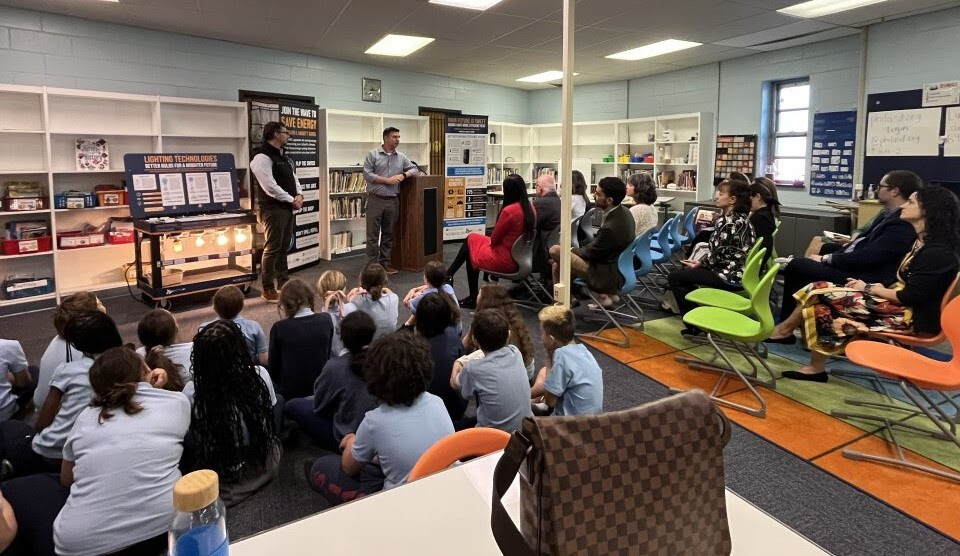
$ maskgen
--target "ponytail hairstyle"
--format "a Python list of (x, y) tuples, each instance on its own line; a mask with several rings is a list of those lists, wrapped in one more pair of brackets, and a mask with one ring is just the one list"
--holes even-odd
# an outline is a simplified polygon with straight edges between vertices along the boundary
[(759, 195), (761, 199), (772, 212), (775, 216), (779, 216), (781, 203), (780, 204), (774, 182), (768, 178), (762, 177), (756, 179), (750, 186), (750, 191), (751, 197), (755, 195)]
[(364, 268), (360, 276), (360, 286), (367, 291), (373, 301), (377, 301), (381, 298), (383, 289), (387, 284), (387, 275), (384, 267), (377, 263), (372, 263)]
[(346, 288), (347, 282), (346, 276), (341, 272), (337, 270), (327, 270), (319, 277), (317, 286), (320, 294), (323, 297), (330, 293), (339, 291), (341, 292)]
[(362, 311), (355, 311), (345, 316), (340, 324), (340, 331), (343, 343), (351, 355), (350, 369), (359, 379), (364, 379), (363, 367), (367, 350), (372, 342), (376, 332), (376, 324), (370, 315)]
[(165, 354), (162, 346), (155, 346), (146, 353), (144, 360), (149, 369), (161, 368), (167, 373), (167, 379), (163, 387), (164, 390), (182, 392), (185, 386), (184, 371), (181, 366), (175, 363), (168, 357)]
[(121, 409), (126, 415), (134, 415), (142, 411), (143, 407), (134, 400), (144, 367), (144, 362), (135, 352), (127, 347), (115, 347), (107, 350), (95, 360), (89, 371), (89, 380), (94, 393), (91, 406), (100, 408), (99, 423), (103, 424), (113, 416), (112, 410)]
[(315, 293), (308, 283), (298, 278), (292, 278), (281, 289), (278, 302), (278, 311), (287, 318), (293, 318), (297, 312), (306, 307), (313, 311), (315, 306)]

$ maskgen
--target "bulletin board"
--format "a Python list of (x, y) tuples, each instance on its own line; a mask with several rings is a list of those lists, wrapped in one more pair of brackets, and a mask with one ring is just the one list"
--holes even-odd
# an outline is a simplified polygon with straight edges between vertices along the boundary
[(853, 182), (853, 166), (855, 154), (856, 122), (856, 111), (842, 111), (838, 112), (817, 113), (814, 115), (810, 162), (810, 187), (809, 191), (811, 195), (849, 199), (852, 197)]
[(128, 200), (132, 217), (139, 219), (155, 216), (168, 216), (239, 210), (240, 206), (237, 177), (233, 153), (132, 153), (124, 155)]
[[(863, 181), (865, 185), (879, 183), (884, 174), (892, 170), (900, 169), (914, 171), (926, 182), (953, 183), (960, 182), (960, 105), (923, 107), (923, 89), (870, 94), (867, 100), (868, 124), (865, 144), (862, 150), (865, 154), (864, 160)], [(904, 123), (904, 139), (900, 140), (909, 153), (921, 152), (925, 154), (889, 154), (877, 151), (876, 144), (878, 138), (889, 137), (889, 134), (879, 134), (870, 129), (870, 115), (882, 112), (898, 112), (911, 121)], [(935, 130), (931, 129), (930, 115), (937, 115), (939, 120)], [(930, 139), (936, 139), (935, 149), (930, 149)], [(871, 149), (871, 139), (875, 145)]]
[(714, 182), (714, 186), (728, 177), (730, 173), (735, 171), (745, 174), (751, 178), (755, 177), (755, 169), (758, 139), (758, 135), (717, 135)]

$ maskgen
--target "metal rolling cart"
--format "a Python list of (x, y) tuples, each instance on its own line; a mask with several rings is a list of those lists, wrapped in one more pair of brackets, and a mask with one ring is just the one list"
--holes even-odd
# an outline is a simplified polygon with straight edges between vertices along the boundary
[(137, 285), (146, 301), (169, 309), (171, 298), (220, 288), (225, 285), (238, 285), (246, 294), (258, 276), (257, 259), (252, 240), (257, 217), (250, 211), (240, 209), (236, 175), (231, 154), (127, 154), (125, 158), (128, 193), (134, 224), (135, 268)]

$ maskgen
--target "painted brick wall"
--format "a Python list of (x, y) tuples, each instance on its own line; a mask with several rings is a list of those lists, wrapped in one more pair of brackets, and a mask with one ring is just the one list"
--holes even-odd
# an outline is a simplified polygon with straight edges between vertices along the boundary
[(871, 26), (868, 36), (869, 40), (866, 87), (867, 93), (917, 89), (926, 83), (960, 79), (960, 8), (953, 8)]
[(685, 113), (706, 112), (716, 115), (719, 80), (719, 65), (714, 63), (631, 80), (629, 84), (629, 118)]
[[(627, 118), (627, 81), (622, 81), (609, 82), (584, 85), (575, 87), (573, 112), (575, 121), (597, 121)], [(528, 123), (560, 123), (562, 111), (562, 97), (560, 88), (551, 87), (547, 89), (540, 89), (528, 92)]]
[[(527, 91), (432, 75), (397, 70), (245, 45), (0, 6), (0, 83), (9, 83), (227, 100), (236, 100), (239, 89), (314, 96), (321, 107), (407, 114), (416, 114), (420, 106), (456, 109), (469, 113), (486, 114), (498, 120), (527, 121)], [(379, 104), (361, 102), (360, 94), (362, 76), (383, 80), (383, 102)]]

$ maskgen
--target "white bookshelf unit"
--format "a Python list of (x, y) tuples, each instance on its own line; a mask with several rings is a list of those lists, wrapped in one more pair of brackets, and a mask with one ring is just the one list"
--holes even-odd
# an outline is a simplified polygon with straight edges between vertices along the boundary
[(398, 149), (420, 165), (423, 170), (429, 173), (428, 167), (430, 143), (428, 117), (326, 109), (321, 109), (319, 117), (320, 165), (320, 258), (329, 260), (335, 256), (359, 255), (365, 247), (366, 231), (365, 221), (366, 185), (362, 177), (363, 164), (367, 153), (382, 144), (382, 131), (390, 126), (400, 130), (400, 145)]
[[(712, 157), (713, 147), (712, 114), (690, 113), (644, 118), (601, 121), (575, 122), (573, 126), (573, 167), (581, 172), (592, 187), (603, 177), (618, 176), (625, 180), (632, 174), (640, 171), (652, 173), (658, 185), (658, 194), (685, 200), (703, 200), (712, 197)], [(491, 131), (497, 134), (497, 144), (490, 143), (488, 166), (490, 186), (498, 186), (511, 169), (532, 183), (541, 172), (559, 172), (561, 124), (538, 124), (528, 125), (503, 122), (490, 122)], [(682, 183), (682, 173), (696, 171), (696, 186)], [(668, 188), (672, 172), (675, 188)], [(502, 172), (498, 181), (496, 171)]]
[[(98, 228), (112, 217), (130, 217), (128, 205), (67, 209), (55, 209), (55, 195), (70, 190), (93, 192), (95, 186), (108, 184), (123, 190), (125, 153), (226, 152), (234, 155), (246, 207), (250, 207), (249, 191), (246, 105), (242, 103), (54, 88), (0, 85), (0, 187), (11, 181), (38, 181), (48, 199), (48, 208), (36, 211), (0, 211), (0, 225), (19, 220), (44, 220), (52, 234), (52, 251), (21, 255), (0, 255), (0, 280), (12, 274), (32, 274), (38, 277), (54, 277), (56, 289), (54, 293), (12, 300), (0, 300), (0, 306), (61, 297), (80, 290), (98, 291), (127, 285), (120, 266), (134, 261), (133, 244), (123, 244), (67, 249), (57, 248), (56, 234), (90, 225)], [(80, 139), (106, 139), (110, 165), (101, 171), (77, 171), (75, 161), (76, 141)]]

